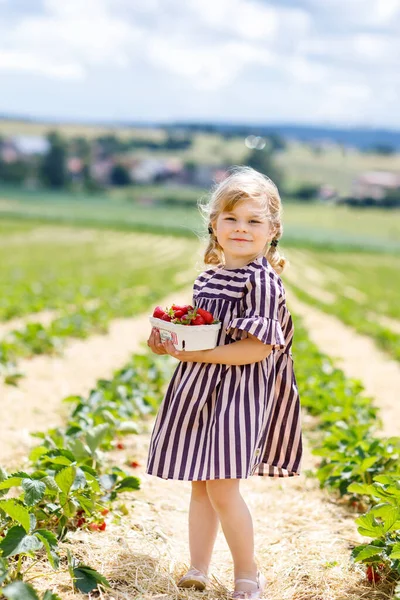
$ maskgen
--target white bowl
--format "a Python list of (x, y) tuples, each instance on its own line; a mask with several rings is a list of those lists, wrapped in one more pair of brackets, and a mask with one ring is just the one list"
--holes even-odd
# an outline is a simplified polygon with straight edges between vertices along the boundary
[(153, 327), (159, 331), (161, 340), (171, 339), (176, 349), (189, 351), (211, 349), (216, 347), (218, 332), (220, 330), (222, 323), (203, 325), (187, 325), (175, 324), (149, 315), (149, 320)]

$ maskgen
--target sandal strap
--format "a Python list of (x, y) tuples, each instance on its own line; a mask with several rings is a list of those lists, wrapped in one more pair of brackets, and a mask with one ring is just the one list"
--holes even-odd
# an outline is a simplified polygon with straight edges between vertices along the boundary
[(235, 583), (241, 582), (252, 583), (258, 585), (258, 581), (256, 581), (248, 579), (235, 579)]

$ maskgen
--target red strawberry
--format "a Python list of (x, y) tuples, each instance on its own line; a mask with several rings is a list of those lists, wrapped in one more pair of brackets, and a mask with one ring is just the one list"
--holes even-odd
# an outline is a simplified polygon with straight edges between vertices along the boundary
[(158, 306), (154, 309), (153, 316), (153, 317), (161, 319), (165, 312), (162, 308), (163, 307)]
[(101, 531), (105, 531), (106, 527), (106, 523), (107, 522), (103, 521), (99, 524), (98, 529)]
[(164, 314), (161, 318), (162, 320), (170, 322), (171, 320), (171, 316), (167, 315), (169, 314)]
[(89, 525), (89, 529), (93, 531), (98, 531), (99, 529), (99, 525), (96, 523), (90, 523)]
[(86, 522), (86, 519), (82, 517), (80, 519), (79, 517), (76, 523), (76, 525), (78, 528), (83, 526)]
[(203, 317), (199, 315), (193, 320), (192, 319), (191, 325), (202, 325), (206, 324), (206, 323)]
[(137, 461), (132, 461), (130, 464), (131, 467), (133, 468), (137, 468), (141, 466), (140, 463), (136, 462)]
[(373, 565), (369, 565), (367, 566), (366, 575), (369, 582), (370, 583), (377, 583), (381, 580), (381, 576), (374, 570), (374, 566)]
[(116, 448), (121, 450), (125, 448), (125, 446), (122, 442), (117, 442), (116, 447)]
[(174, 312), (174, 314), (175, 318), (179, 319), (183, 317), (186, 314), (188, 314), (181, 309), (176, 309)]
[(186, 313), (193, 308), (189, 305), (179, 305), (173, 304), (171, 308), (175, 311), (180, 310), (181, 310), (185, 313)]
[(206, 324), (210, 324), (213, 323), (214, 319), (213, 315), (209, 312), (203, 309), (199, 308), (197, 308), (197, 312), (204, 320)]
[(107, 508), (103, 508), (105, 509), (101, 510), (101, 514), (104, 516), (105, 516), (109, 513), (109, 509)]

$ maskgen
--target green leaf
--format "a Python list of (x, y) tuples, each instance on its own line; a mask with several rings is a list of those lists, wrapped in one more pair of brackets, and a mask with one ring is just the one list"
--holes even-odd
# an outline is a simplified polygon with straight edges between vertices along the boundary
[[(6, 471), (3, 467), (0, 466), (0, 483), (1, 483), (7, 479), (8, 479), (8, 475)], [(7, 492), (3, 491), (0, 487), (0, 497), (5, 495), (6, 493)]]
[(125, 478), (119, 482), (115, 489), (116, 492), (130, 491), (139, 490), (140, 488), (140, 479), (136, 477), (130, 476)]
[(34, 534), (38, 537), (45, 547), (49, 562), (54, 570), (58, 569), (60, 560), (58, 552), (58, 548), (57, 539), (54, 534), (47, 530), (37, 530)]
[(391, 552), (389, 556), (392, 560), (399, 559), (400, 559), (400, 543), (395, 543), (392, 548)]
[(353, 482), (355, 483), (351, 483), (348, 487), (348, 491), (352, 493), (363, 495), (369, 495), (367, 496), (374, 495), (375, 490), (373, 486), (373, 485), (358, 483)]
[(85, 488), (87, 485), (87, 481), (84, 472), (78, 466), (76, 469), (76, 474), (71, 490), (75, 491), (76, 490)]
[(381, 554), (384, 549), (383, 547), (372, 545), (374, 544), (368, 544), (357, 554), (356, 561), (361, 561)]
[(61, 600), (61, 598), (57, 595), (49, 590), (47, 590), (44, 595), (43, 598), (43, 600)]
[(39, 534), (46, 539), (50, 546), (53, 547), (57, 547), (58, 545), (58, 541), (56, 536), (50, 531), (46, 529), (40, 529), (35, 531), (35, 534)]
[(64, 456), (57, 456), (55, 457), (49, 458), (50, 461), (55, 464), (59, 465), (70, 466), (72, 461), (68, 458)]
[(94, 452), (101, 444), (104, 438), (110, 429), (109, 424), (104, 423), (92, 428), (87, 432), (86, 437), (86, 441), (91, 451)]
[(0, 509), (2, 510), (9, 516), (14, 520), (21, 524), (24, 528), (27, 533), (30, 529), (30, 521), (29, 512), (26, 508), (19, 504), (13, 499), (9, 499), (7, 500), (0, 500)]
[(83, 495), (77, 495), (76, 494), (75, 499), (79, 504), (81, 508), (85, 510), (86, 514), (90, 515), (92, 512), (94, 508), (94, 504), (93, 500), (90, 499)]
[(29, 479), (22, 479), (22, 487), (25, 492), (24, 500), (26, 505), (30, 506), (34, 505), (42, 499), (45, 493), (46, 489), (46, 485), (41, 481)]
[(57, 484), (64, 494), (68, 495), (71, 487), (75, 479), (76, 473), (76, 467), (70, 466), (58, 472), (55, 476), (55, 480)]
[(36, 592), (32, 586), (21, 581), (16, 581), (5, 587), (2, 591), (5, 597), (10, 600), (40, 600)]
[(99, 583), (106, 587), (110, 587), (110, 585), (106, 578), (99, 573), (93, 568), (80, 564), (77, 567), (73, 568), (74, 578), (74, 584), (77, 590), (84, 593), (88, 593), (93, 590), (96, 589)]
[(370, 512), (356, 519), (355, 520), (355, 524), (359, 525), (358, 530), (360, 534), (365, 536), (372, 537), (378, 537), (383, 535), (384, 531), (383, 527), (378, 523), (371, 512)]
[(7, 561), (2, 558), (0, 558), (0, 584), (2, 584), (5, 580), (7, 578), (8, 572), (8, 565)]
[(12, 556), (22, 553), (27, 553), (35, 551), (42, 547), (42, 542), (34, 535), (27, 535), (22, 526), (13, 526), (8, 532), (5, 538), (0, 543), (0, 548), (2, 551), (2, 556), (6, 558)]
[(50, 450), (44, 446), (38, 446), (34, 448), (33, 448), (29, 455), (29, 458), (32, 463), (36, 463), (40, 457), (44, 455), (49, 453)]
[(393, 526), (400, 517), (400, 507), (394, 507), (388, 504), (383, 504), (376, 507), (372, 507), (371, 512), (372, 514), (381, 518), (383, 522), (381, 526), (383, 529), (383, 533), (387, 533)]
[(44, 477), (43, 477), (41, 481), (45, 484), (46, 488), (51, 491), (58, 492), (59, 488), (55, 481), (54, 477), (53, 477), (49, 475)]
[(9, 477), (9, 478), (5, 480), (0, 483), (0, 490), (4, 490), (9, 489), (12, 487), (20, 486), (23, 478), (19, 477)]

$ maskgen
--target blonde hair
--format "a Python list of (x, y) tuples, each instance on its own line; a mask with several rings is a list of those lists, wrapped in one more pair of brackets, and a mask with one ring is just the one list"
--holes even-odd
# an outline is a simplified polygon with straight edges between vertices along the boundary
[[(234, 207), (240, 203), (249, 199), (258, 201), (261, 209), (265, 212), (265, 216), (269, 219), (274, 231), (274, 240), (279, 240), (283, 234), (282, 215), (283, 209), (278, 189), (271, 179), (248, 166), (235, 166), (228, 170), (229, 174), (225, 179), (214, 185), (206, 199), (201, 198), (198, 202), (198, 207), (204, 219), (207, 228), (215, 226), (218, 216), (225, 211), (232, 211)], [(215, 265), (223, 263), (223, 251), (214, 233), (208, 234), (208, 245), (205, 250), (204, 257), (204, 264)], [(288, 261), (279, 253), (276, 246), (269, 246), (264, 256), (279, 275), (283, 270)]]

